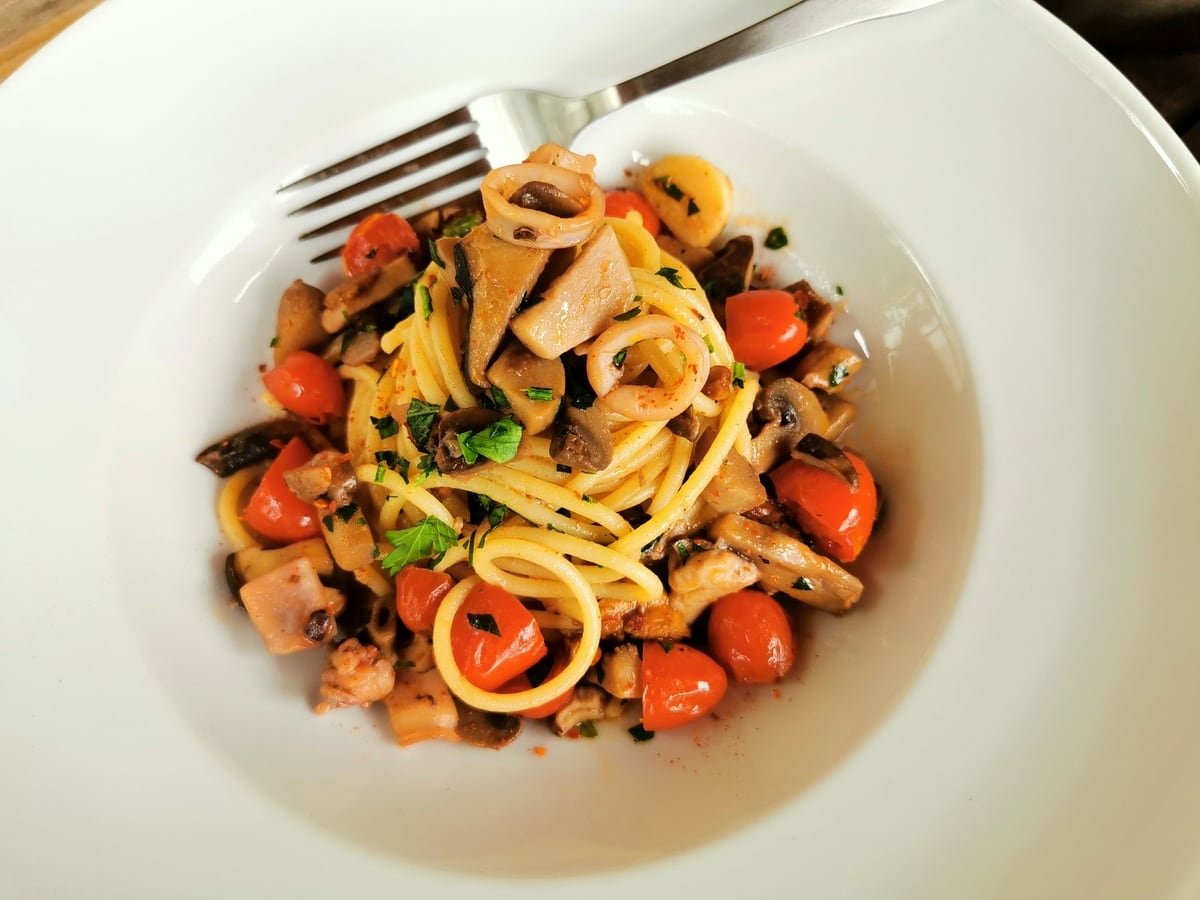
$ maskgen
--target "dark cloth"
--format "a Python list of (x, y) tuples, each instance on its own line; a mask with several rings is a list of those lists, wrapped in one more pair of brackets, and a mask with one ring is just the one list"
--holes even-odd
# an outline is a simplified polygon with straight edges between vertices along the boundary
[(1144, 93), (1182, 137), (1193, 153), (1200, 159), (1200, 0), (1040, 0), (1043, 6), (1070, 26), (1108, 58)]

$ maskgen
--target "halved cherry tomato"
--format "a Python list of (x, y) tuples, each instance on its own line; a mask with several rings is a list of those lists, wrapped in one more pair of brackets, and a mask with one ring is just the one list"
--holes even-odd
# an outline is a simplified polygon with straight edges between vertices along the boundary
[(342, 415), (345, 407), (345, 394), (341, 378), (331, 364), (319, 356), (307, 351), (294, 351), (285, 358), (280, 365), (262, 375), (264, 384), (274, 397), (288, 410), (322, 425)]
[(669, 652), (659, 641), (645, 641), (642, 648), (643, 702), (642, 723), (647, 730), (658, 731), (686, 724), (710, 712), (722, 699), (727, 689), (728, 681), (725, 671), (715, 660), (696, 648), (678, 643), (671, 645)]
[(542, 633), (532, 615), (512, 593), (500, 587), (480, 582), (469, 592), (451, 625), (451, 645), (455, 660), (463, 674), (471, 683), (484, 690), (494, 691), (544, 657), (548, 651)]
[(727, 668), (738, 682), (760, 684), (776, 681), (790, 670), (795, 660), (795, 645), (790, 623), (781, 605), (769, 595), (761, 591), (747, 589), (728, 594), (718, 599), (711, 608), (707, 633), (709, 646), (715, 658)]
[(454, 585), (454, 580), (447, 574), (410, 564), (401, 570), (395, 580), (396, 609), (402, 623), (413, 632), (427, 632), (432, 630), (437, 611), (441, 601)]
[(845, 452), (859, 474), (859, 485), (856, 490), (836, 475), (799, 460), (790, 460), (768, 473), (782, 506), (816, 542), (819, 549), (840, 562), (851, 562), (860, 554), (870, 537), (877, 511), (877, 494), (874, 481), (864, 461), (853, 453)]
[(284, 482), (283, 474), (308, 462), (314, 454), (298, 436), (284, 446), (259, 483), (242, 514), (242, 521), (259, 534), (270, 540), (286, 544), (317, 536), (322, 532), (317, 509), (296, 497)]
[[(567, 705), (572, 699), (575, 689), (571, 687), (557, 697), (541, 705), (518, 713), (522, 717), (533, 719), (545, 718), (555, 714)], [(523, 672), (499, 688), (498, 693), (517, 693), (532, 689), (532, 683), (527, 673)], [(568, 658), (563, 654), (557, 654), (554, 662), (544, 680), (549, 680), (563, 671), (568, 663)]]
[(725, 307), (726, 332), (734, 357), (752, 369), (760, 371), (783, 362), (800, 351), (807, 339), (808, 331), (804, 313), (792, 294), (784, 290), (749, 290), (727, 298)]
[(652, 235), (656, 237), (661, 233), (661, 220), (640, 192), (634, 190), (622, 189), (607, 192), (605, 196), (605, 215), (612, 218), (624, 219), (630, 211), (636, 211), (641, 215), (643, 226)]
[(402, 217), (393, 213), (375, 213), (366, 217), (353, 229), (344, 247), (342, 255), (344, 272), (351, 277), (381, 268), (406, 253), (411, 253), (420, 247), (420, 241), (411, 225)]

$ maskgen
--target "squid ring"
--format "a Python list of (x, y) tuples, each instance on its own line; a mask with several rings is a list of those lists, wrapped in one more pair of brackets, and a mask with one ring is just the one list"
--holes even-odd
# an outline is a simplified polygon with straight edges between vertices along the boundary
[[(670, 317), (659, 315), (645, 315), (608, 327), (592, 344), (587, 357), (587, 375), (593, 390), (609, 409), (629, 419), (640, 421), (668, 420), (684, 412), (693, 402), (707, 380), (711, 365), (708, 347), (700, 335)], [(618, 354), (641, 341), (666, 339), (682, 352), (684, 359), (683, 374), (676, 383), (666, 386), (621, 384), (622, 367), (618, 362)]]
[[(517, 245), (548, 249), (576, 246), (589, 238), (604, 216), (605, 200), (603, 191), (592, 177), (565, 167), (539, 163), (522, 163), (492, 170), (482, 182), (481, 191), (487, 226), (496, 237)], [(575, 202), (580, 210), (576, 215), (564, 217), (514, 204), (508, 199), (530, 182), (539, 182), (550, 185)]]

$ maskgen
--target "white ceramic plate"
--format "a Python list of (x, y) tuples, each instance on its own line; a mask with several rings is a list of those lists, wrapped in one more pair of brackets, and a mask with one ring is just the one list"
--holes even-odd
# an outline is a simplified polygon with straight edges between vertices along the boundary
[(1191, 650), (1200, 619), (1187, 561), (1196, 540), (1198, 430), (1190, 393), (1200, 379), (1191, 337), (1200, 331), (1200, 169), (1143, 100), (1094, 53), (1030, 3), (967, 0), (822, 38), (692, 83), (605, 121), (580, 138), (614, 178), (635, 154), (699, 151), (729, 170), (750, 225), (785, 223), (793, 240), (779, 270), (846, 289), (848, 320), (873, 355), (858, 443), (876, 459), (891, 511), (865, 568), (872, 600), (842, 621), (812, 617), (812, 655), (780, 699), (732, 697), (725, 722), (635, 746), (619, 728), (586, 745), (532, 737), (499, 755), (430, 744), (399, 752), (371, 715), (306, 713), (315, 660), (272, 660), (221, 599), (212, 481), (189, 457), (205, 442), (256, 417), (254, 376), (280, 287), (306, 270), (275, 185), (501, 83), (582, 93), (758, 19), (782, 4), (694, 2), (687, 16), (622, 0), (592, 6), (462, 3), (452, 13), (381, 3), (208, 4), (186, 10), (145, 0), (109, 0), (0, 88), (0, 302), (8, 342), (0, 407), (9, 498), (2, 588), (12, 639), (1, 664), (5, 691), (2, 862), (14, 895), (338, 896), (355, 888), (528, 897), (636, 893), (726, 895), (745, 886), (821, 896), (1193, 896), (1200, 888), (1199, 670)]

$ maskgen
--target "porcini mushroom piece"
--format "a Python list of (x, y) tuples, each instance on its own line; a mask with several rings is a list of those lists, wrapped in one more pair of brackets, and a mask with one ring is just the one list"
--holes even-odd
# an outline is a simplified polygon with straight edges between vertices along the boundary
[(749, 461), (754, 471), (760, 474), (767, 472), (788, 458), (792, 449), (806, 433), (824, 434), (829, 422), (819, 401), (813, 392), (794, 379), (780, 378), (767, 385), (755, 399), (755, 412), (764, 423), (757, 435), (752, 439)]
[(831, 393), (835, 393), (843, 389), (846, 384), (863, 366), (863, 360), (851, 350), (827, 341), (821, 341), (809, 346), (802, 354), (791, 376), (810, 389), (819, 389)]
[[(671, 589), (668, 602), (682, 617), (688, 625), (692, 625), (705, 609), (722, 596), (750, 586), (760, 580), (757, 567), (738, 553), (722, 549), (710, 549), (691, 553), (685, 563), (672, 566), (668, 579)], [(672, 563), (677, 558), (672, 554)]]
[(701, 499), (710, 505), (716, 513), (742, 512), (761, 505), (769, 498), (758, 474), (747, 460), (735, 449), (731, 448), (714, 476), (701, 493)]
[(309, 447), (319, 448), (329, 446), (329, 441), (312, 425), (290, 417), (268, 420), (245, 428), (205, 448), (196, 456), (196, 460), (220, 477), (225, 478), (249, 466), (276, 457), (281, 447), (295, 437), (302, 437)]
[(749, 289), (753, 272), (753, 265), (755, 249), (753, 239), (746, 235), (739, 235), (730, 239), (709, 263), (698, 270), (696, 274), (697, 279), (704, 288), (710, 302), (721, 302), (729, 297)]
[(274, 362), (277, 366), (291, 353), (298, 350), (309, 350), (319, 345), (327, 339), (328, 335), (321, 323), (325, 294), (319, 289), (296, 278), (284, 291), (278, 306), (273, 354)]
[(458, 715), (457, 734), (465, 742), (473, 746), (490, 749), (499, 749), (511, 743), (520, 735), (522, 728), (522, 719), (518, 716), (479, 710), (457, 700)]
[(611, 434), (608, 429), (603, 413), (596, 404), (585, 410), (566, 404), (554, 428), (550, 448), (550, 456), (557, 463), (588, 473), (603, 471), (611, 463), (614, 450)]
[(340, 592), (324, 586), (311, 560), (306, 557), (298, 557), (243, 585), (240, 591), (240, 597), (252, 623), (259, 632), (270, 654), (287, 654), (320, 646), (332, 639), (335, 631), (334, 618), (344, 605), (345, 598)]
[(337, 286), (325, 296), (321, 324), (325, 331), (330, 334), (340, 331), (353, 316), (393, 295), (415, 278), (418, 274), (409, 256), (403, 255), (382, 267), (353, 277)]
[(819, 342), (825, 338), (833, 322), (835, 315), (833, 306), (826, 300), (804, 279), (785, 288), (788, 292), (792, 293), (802, 311), (808, 331), (808, 342)]
[(839, 447), (818, 434), (810, 433), (803, 437), (790, 453), (792, 457), (836, 476), (856, 491), (859, 484), (859, 474), (853, 463)]
[(589, 684), (576, 685), (571, 701), (553, 716), (551, 728), (556, 735), (563, 736), (585, 722), (600, 720), (606, 718), (606, 704), (607, 694), (601, 687)]
[(487, 377), (493, 387), (502, 391), (517, 420), (524, 426), (526, 435), (537, 435), (552, 426), (566, 389), (565, 370), (560, 359), (544, 359), (533, 354), (519, 342), (512, 341), (497, 357), (487, 371)]
[(721, 546), (736, 551), (754, 563), (759, 573), (759, 583), (768, 592), (785, 594), (793, 599), (832, 613), (845, 612), (860, 599), (863, 587), (861, 581), (831, 560), (815, 552), (798, 539), (759, 523), (735, 514), (726, 514), (716, 519), (709, 527), (709, 535)]
[(830, 441), (837, 441), (842, 437), (854, 422), (857, 414), (857, 408), (855, 403), (840, 396), (829, 394), (823, 391), (814, 391), (830, 423), (823, 434)]

